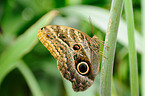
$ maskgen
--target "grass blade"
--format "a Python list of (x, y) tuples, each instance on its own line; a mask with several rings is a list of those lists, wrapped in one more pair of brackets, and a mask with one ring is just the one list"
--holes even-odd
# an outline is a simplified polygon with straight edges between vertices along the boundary
[(57, 13), (57, 11), (52, 11), (50, 12), (45, 15), (37, 22), (31, 27), (23, 34), (16, 39), (14, 43), (7, 48), (2, 54), (0, 57), (0, 85), (3, 79), (6, 75), (12, 68), (13, 66), (14, 68), (16, 63), (13, 62), (15, 62), (27, 53), (35, 46), (38, 40), (37, 39), (37, 33), (40, 28), (50, 23), (51, 21)]
[(132, 0), (125, 0), (125, 9), (126, 13), (127, 25), (128, 33), (128, 37), (129, 47), (128, 45), (129, 49), (128, 48), (129, 52), (129, 63), (130, 67), (129, 65), (130, 69), (130, 78), (131, 92), (131, 96), (139, 96), (139, 92), (138, 79), (138, 74), (137, 59), (136, 50), (135, 46), (134, 33), (134, 20), (133, 13)]
[(26, 81), (33, 95), (34, 96), (43, 96), (42, 91), (41, 91), (37, 81), (34, 76), (33, 74), (27, 65), (21, 60), (19, 62), (18, 60), (19, 64), (17, 64), (17, 67), (22, 74)]
[[(101, 84), (101, 90), (100, 95), (103, 96), (111, 96), (112, 94), (112, 88), (111, 90), (112, 86), (111, 87), (112, 83), (112, 79), (113, 67), (114, 57), (116, 45), (117, 37), (119, 23), (122, 11), (123, 4), (123, 0), (112, 0), (112, 2), (110, 14), (109, 22), (107, 31), (105, 41), (105, 45), (107, 46), (104, 46), (103, 55), (101, 69), (102, 67), (101, 72), (101, 76), (100, 80)], [(106, 56), (107, 58), (103, 57)], [(108, 46), (110, 47), (107, 47)]]
[[(143, 96), (145, 96), (145, 90), (144, 92), (145, 88), (145, 50), (143, 50), (142, 59), (142, 63), (141, 72), (142, 76), (141, 85), (142, 91), (141, 89), (142, 93), (141, 91), (142, 95)], [(142, 22), (142, 29), (143, 37), (143, 41), (141, 42), (145, 42), (145, 0), (141, 0), (141, 6), (142, 14), (141, 12), (142, 16), (142, 20), (141, 18)], [(143, 43), (143, 48), (145, 48), (145, 43)]]

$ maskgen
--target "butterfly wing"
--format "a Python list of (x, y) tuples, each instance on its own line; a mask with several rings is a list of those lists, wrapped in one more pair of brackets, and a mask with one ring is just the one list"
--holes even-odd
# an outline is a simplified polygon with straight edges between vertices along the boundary
[(95, 50), (94, 47), (95, 47), (96, 39), (90, 37), (84, 33), (76, 29), (64, 26), (56, 25), (49, 25), (51, 26), (47, 26), (40, 29), (38, 33), (38, 37), (39, 39), (46, 48), (47, 48), (57, 61), (58, 68), (64, 78), (72, 82), (72, 84), (74, 91), (83, 91), (87, 89), (87, 88), (91, 86), (94, 80), (96, 75), (97, 75), (99, 62), (100, 58), (98, 54)]

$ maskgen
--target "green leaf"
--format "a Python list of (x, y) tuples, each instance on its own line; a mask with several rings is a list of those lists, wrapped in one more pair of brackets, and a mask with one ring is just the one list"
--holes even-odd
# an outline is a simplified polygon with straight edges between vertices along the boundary
[(50, 23), (51, 21), (58, 12), (56, 11), (52, 11), (50, 12), (45, 15), (25, 32), (25, 33), (20, 36), (5, 50), (0, 57), (0, 85), (2, 81), (6, 75), (12, 68), (13, 67), (14, 67), (16, 63), (13, 62), (15, 62), (19, 59), (23, 57), (26, 54), (31, 51), (31, 50), (36, 44), (38, 40), (37, 37), (37, 33), (40, 28)]
[(133, 13), (132, 0), (125, 0), (125, 4), (126, 18), (127, 22), (128, 36), (128, 40), (129, 44), (128, 42), (129, 46), (128, 44), (129, 57), (130, 77), (131, 94), (131, 96), (139, 96), (139, 92), (138, 79), (138, 69), (137, 58), (137, 54), (135, 46), (134, 31), (135, 27), (134, 29), (134, 18)]
[(33, 95), (34, 96), (43, 96), (42, 92), (38, 84), (38, 83), (33, 74), (27, 65), (21, 60), (17, 62), (17, 64), (18, 62), (17, 67), (22, 74), (26, 81)]
[[(141, 71), (141, 77), (142, 75), (141, 80), (141, 90), (142, 96), (145, 96), (145, 90), (144, 92), (145, 88), (145, 50), (143, 50), (142, 57)], [(142, 14), (141, 12), (142, 17), (141, 22), (142, 20), (142, 26), (141, 26), (143, 37), (143, 42), (142, 40), (143, 44), (143, 48), (145, 48), (145, 42), (144, 44), (145, 40), (145, 0), (141, 0), (141, 10)]]

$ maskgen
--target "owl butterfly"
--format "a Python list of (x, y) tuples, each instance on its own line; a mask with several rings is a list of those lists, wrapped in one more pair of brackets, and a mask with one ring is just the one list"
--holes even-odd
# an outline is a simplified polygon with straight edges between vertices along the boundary
[(74, 91), (83, 91), (85, 90), (92, 85), (97, 74), (99, 70), (100, 60), (100, 53), (99, 55), (100, 45), (97, 36), (94, 35), (92, 38), (90, 37), (86, 34), (76, 29), (70, 27), (58, 25), (50, 25), (40, 29), (37, 34), (39, 39), (46, 48), (47, 48), (57, 61), (57, 65), (60, 72), (63, 77), (71, 82), (72, 82), (72, 86)]

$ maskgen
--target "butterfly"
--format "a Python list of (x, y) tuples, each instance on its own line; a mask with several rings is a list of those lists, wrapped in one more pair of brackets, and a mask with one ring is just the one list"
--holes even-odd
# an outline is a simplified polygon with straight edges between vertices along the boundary
[(51, 25), (44, 27), (39, 30), (37, 35), (42, 44), (47, 48), (57, 61), (57, 66), (62, 76), (63, 77), (68, 80), (72, 83), (72, 87), (74, 91), (78, 92), (79, 91), (84, 91), (92, 85), (99, 70), (100, 62), (100, 53), (99, 55), (100, 48), (100, 44), (98, 39), (96, 35), (95, 34), (92, 38), (86, 34), (76, 29), (70, 27), (59, 25)]

